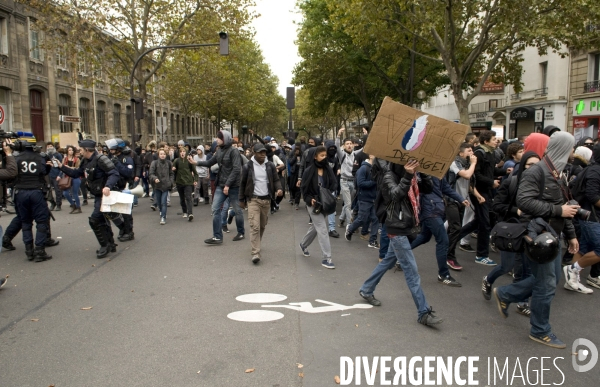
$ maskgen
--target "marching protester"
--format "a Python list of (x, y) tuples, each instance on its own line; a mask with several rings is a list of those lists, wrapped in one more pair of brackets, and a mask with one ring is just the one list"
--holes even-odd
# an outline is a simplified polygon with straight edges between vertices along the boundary
[(359, 204), (359, 210), (358, 215), (352, 223), (347, 225), (345, 236), (346, 240), (350, 241), (354, 232), (361, 226), (361, 239), (368, 239), (368, 246), (379, 250), (379, 244), (377, 241), (379, 226), (379, 221), (377, 218), (374, 205), (377, 194), (377, 183), (372, 179), (371, 172), (372, 163), (376, 157), (370, 156), (358, 170), (356, 175), (358, 191), (357, 197)]
[[(63, 191), (63, 195), (67, 200), (70, 204), (72, 209), (70, 214), (78, 214), (82, 213), (81, 208), (79, 196), (79, 191), (81, 183), (81, 178), (71, 179), (71, 187)], [(79, 168), (80, 162), (79, 158), (76, 155), (76, 150), (74, 146), (69, 145), (67, 148), (67, 153), (64, 160), (64, 165), (70, 168), (75, 169)]]
[[(566, 180), (560, 171), (563, 171), (572, 152), (575, 141), (571, 134), (556, 130), (550, 138), (545, 156), (536, 164), (523, 173), (517, 194), (517, 206), (521, 213), (522, 220), (526, 221), (537, 218), (547, 219), (550, 226), (556, 234), (565, 233), (569, 244), (568, 248), (573, 254), (580, 249), (571, 220), (577, 213), (579, 205), (568, 204), (569, 196)], [(530, 312), (530, 321), (531, 327), (529, 339), (554, 348), (566, 348), (565, 344), (553, 333), (549, 321), (551, 305), (561, 273), (561, 257), (559, 247), (556, 256), (546, 263), (539, 263), (531, 259), (529, 263), (533, 275), (515, 283), (494, 289), (493, 293), (502, 317), (507, 318), (509, 304), (531, 297)]]
[(119, 180), (119, 173), (110, 159), (104, 155), (100, 155), (96, 150), (96, 142), (89, 139), (78, 142), (84, 157), (78, 169), (72, 169), (64, 167), (59, 161), (58, 165), (61, 171), (72, 178), (77, 178), (87, 173), (87, 181), (89, 190), (95, 198), (94, 209), (89, 219), (90, 226), (94, 233), (100, 245), (100, 249), (96, 251), (97, 258), (104, 258), (111, 252), (116, 252), (116, 245), (114, 242), (110, 224), (100, 210), (102, 200), (102, 196), (109, 196), (111, 189), (115, 188)]
[(167, 155), (165, 149), (158, 150), (158, 160), (153, 160), (150, 165), (148, 174), (150, 183), (152, 184), (155, 200), (155, 205), (158, 207), (160, 215), (160, 224), (163, 225), (166, 223), (167, 213), (167, 199), (168, 193), (175, 184), (175, 176), (172, 168), (172, 164), (170, 160), (167, 160)]
[(266, 159), (267, 151), (264, 145), (257, 143), (253, 148), (254, 155), (248, 163), (243, 168), (239, 193), (239, 201), (242, 208), (248, 207), (248, 217), (250, 228), (251, 259), (254, 264), (258, 263), (261, 258), (261, 243), (266, 226), (268, 222), (269, 210), (271, 206), (271, 201), (276, 197), (282, 197), (283, 193), (281, 185), (275, 165)]
[[(338, 185), (338, 191), (339, 189), (339, 185), (340, 165), (337, 153), (338, 149), (334, 141), (329, 140), (325, 142), (325, 146), (327, 149), (327, 160), (335, 175), (337, 179)], [(339, 238), (339, 234), (336, 229), (336, 212), (334, 212), (328, 216), (328, 222), (329, 236), (335, 238)], [(337, 197), (338, 193), (336, 191), (335, 196)]]
[(318, 146), (310, 149), (306, 157), (312, 161), (308, 163), (302, 177), (301, 184), (301, 190), (311, 222), (309, 229), (300, 243), (300, 248), (304, 256), (310, 256), (308, 248), (317, 236), (323, 255), (322, 266), (329, 269), (336, 269), (332, 259), (331, 247), (328, 232), (328, 224), (326, 215), (321, 212), (320, 191), (321, 188), (329, 190), (331, 192), (335, 192), (337, 188), (337, 183), (336, 178), (326, 158), (327, 152), (325, 146)]
[(418, 322), (424, 325), (436, 325), (444, 321), (435, 315), (433, 309), (428, 305), (421, 285), (415, 258), (412, 252), (408, 236), (419, 232), (420, 227), (419, 216), (420, 208), (419, 193), (431, 193), (433, 187), (431, 177), (416, 173), (419, 166), (418, 160), (411, 160), (405, 165), (391, 164), (384, 176), (382, 189), (383, 197), (382, 207), (386, 208), (385, 215), (378, 220), (385, 224), (390, 238), (390, 245), (386, 256), (377, 266), (362, 286), (359, 293), (368, 303), (374, 306), (380, 306), (381, 302), (373, 296), (375, 289), (385, 273), (395, 265), (396, 261), (400, 262), (407, 284), (417, 308)]
[(193, 211), (193, 205), (192, 196), (194, 189), (198, 184), (198, 177), (196, 169), (196, 164), (191, 156), (188, 160), (186, 157), (187, 153), (186, 147), (180, 147), (178, 153), (179, 157), (174, 161), (172, 169), (175, 173), (175, 181), (181, 204), (183, 214), (183, 218), (187, 218), (190, 222), (194, 220)]
[(213, 165), (218, 164), (219, 168), (216, 179), (212, 208), (213, 218), (213, 237), (205, 240), (205, 244), (218, 245), (223, 244), (222, 223), (220, 212), (221, 208), (227, 197), (236, 198), (230, 201), (236, 213), (236, 222), (238, 229), (238, 234), (232, 239), (236, 241), (244, 239), (244, 233), (239, 232), (240, 229), (244, 230), (244, 220), (242, 210), (237, 199), (239, 195), (239, 184), (242, 165), (241, 157), (240, 153), (237, 149), (232, 147), (233, 138), (228, 131), (222, 130), (217, 133), (217, 140), (218, 148), (210, 160), (195, 162), (192, 157), (188, 157), (189, 163), (194, 163), (198, 166), (212, 167)]
[(355, 161), (355, 154), (353, 141), (349, 138), (344, 139), (342, 147), (340, 144), (340, 137), (345, 132), (345, 128), (341, 128), (338, 132), (338, 136), (336, 137), (335, 144), (338, 148), (338, 158), (341, 165), (340, 180), (340, 191), (344, 205), (342, 212), (339, 218), (340, 222), (340, 227), (344, 227), (344, 223), (352, 224), (352, 202), (356, 193), (354, 182), (355, 179), (352, 173)]
[[(204, 202), (206, 206), (210, 202), (208, 186), (209, 188), (209, 172), (208, 167), (196, 166), (196, 170), (198, 177), (198, 183), (195, 188), (194, 193), (194, 203), (195, 207), (198, 203)], [(204, 147), (199, 145), (197, 148), (197, 154), (193, 156), (196, 163), (199, 161), (207, 161), (207, 156), (203, 153), (205, 152)]]

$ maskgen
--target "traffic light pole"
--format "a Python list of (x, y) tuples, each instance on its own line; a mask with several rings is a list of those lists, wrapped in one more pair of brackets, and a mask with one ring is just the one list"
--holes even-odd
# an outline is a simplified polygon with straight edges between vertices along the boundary
[[(130, 75), (130, 101), (132, 106), (131, 110), (130, 119), (131, 129), (130, 127), (131, 140), (132, 146), (135, 140), (135, 121), (134, 104), (136, 100), (134, 97), (134, 80), (136, 68), (141, 60), (148, 54), (154, 51), (162, 49), (183, 49), (205, 47), (220, 46), (220, 55), (229, 55), (229, 47), (228, 34), (224, 32), (219, 33), (220, 41), (219, 43), (196, 44), (188, 44), (170, 45), (153, 47), (147, 50), (140, 55), (135, 62)], [(142, 102), (142, 108), (143, 106), (143, 100)]]

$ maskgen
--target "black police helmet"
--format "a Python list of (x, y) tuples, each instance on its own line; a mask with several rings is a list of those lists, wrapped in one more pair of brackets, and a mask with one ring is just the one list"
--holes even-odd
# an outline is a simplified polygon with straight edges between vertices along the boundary
[(531, 240), (526, 236), (524, 245), (525, 255), (531, 260), (539, 264), (544, 264), (553, 261), (558, 255), (560, 248), (560, 244), (557, 238), (549, 232), (543, 232)]

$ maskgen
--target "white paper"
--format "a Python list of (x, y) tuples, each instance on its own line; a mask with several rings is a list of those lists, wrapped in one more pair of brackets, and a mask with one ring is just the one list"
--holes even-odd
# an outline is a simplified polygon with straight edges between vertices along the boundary
[(115, 191), (111, 191), (109, 196), (102, 195), (102, 201), (100, 209), (101, 212), (113, 212), (127, 214), (131, 214), (131, 211), (134, 197), (133, 195)]

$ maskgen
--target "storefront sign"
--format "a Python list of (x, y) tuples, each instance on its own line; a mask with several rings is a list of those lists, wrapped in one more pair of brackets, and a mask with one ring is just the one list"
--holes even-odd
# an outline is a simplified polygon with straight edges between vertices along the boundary
[(491, 93), (502, 93), (504, 90), (504, 84), (502, 83), (495, 83), (488, 81), (486, 81), (483, 86), (480, 93), (482, 94)]
[(598, 116), (600, 116), (600, 98), (586, 98), (588, 99), (573, 100), (573, 117)]
[(534, 108), (528, 107), (521, 107), (514, 109), (510, 114), (510, 119), (513, 120), (534, 120), (535, 112)]
[(535, 110), (535, 118), (534, 122), (537, 123), (541, 123), (543, 122), (544, 114), (544, 110), (542, 109), (538, 109), (540, 110)]
[(553, 112), (551, 111), (546, 111), (545, 114), (545, 119), (546, 121), (551, 120), (555, 119), (554, 118), (553, 116)]
[(573, 124), (574, 129), (582, 128), (586, 128), (588, 125), (588, 120), (584, 118), (574, 118), (573, 123)]

